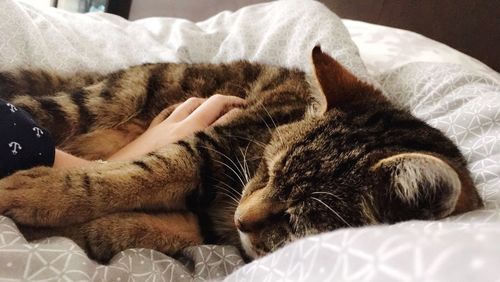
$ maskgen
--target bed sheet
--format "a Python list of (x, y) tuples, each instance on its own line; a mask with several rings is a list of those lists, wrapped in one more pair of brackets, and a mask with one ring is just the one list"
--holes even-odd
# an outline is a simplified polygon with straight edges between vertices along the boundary
[(343, 21), (350, 34), (352, 39), (360, 50), (360, 55), (368, 71), (372, 75), (376, 75), (405, 65), (412, 62), (426, 62), (456, 64), (470, 70), (478, 71), (494, 79), (498, 79), (498, 73), (494, 71), (486, 65), (478, 60), (444, 44), (426, 37), (420, 34), (406, 30), (373, 24), (354, 20), (344, 19)]
[[(392, 225), (340, 230), (301, 240), (245, 266), (236, 248), (229, 246), (200, 246), (187, 248), (175, 259), (152, 250), (134, 249), (120, 253), (106, 266), (93, 262), (70, 240), (56, 237), (29, 244), (24, 240), (11, 220), (0, 215), (0, 280), (159, 281), (199, 281), (212, 280), (245, 281), (500, 281), (500, 271), (495, 267), (500, 259), (500, 250), (497, 241), (500, 230), (500, 76), (481, 63), (446, 46), (411, 32), (347, 20), (343, 21), (347, 28), (322, 4), (305, 0), (289, 0), (256, 5), (233, 12), (226, 11), (200, 23), (170, 18), (152, 18), (131, 22), (106, 14), (79, 15), (53, 9), (42, 10), (7, 0), (2, 0), (0, 6), (0, 69), (23, 67), (42, 67), (70, 73), (79, 70), (106, 72), (145, 62), (224, 62), (243, 58), (261, 62), (301, 68), (309, 73), (308, 51), (317, 43), (363, 79), (381, 87), (389, 98), (443, 131), (457, 143), (467, 158), (476, 183), (486, 204), (485, 209), (440, 221), (425, 222), (415, 221)], [(358, 50), (346, 34), (348, 30), (359, 49), (362, 61), (357, 56)]]

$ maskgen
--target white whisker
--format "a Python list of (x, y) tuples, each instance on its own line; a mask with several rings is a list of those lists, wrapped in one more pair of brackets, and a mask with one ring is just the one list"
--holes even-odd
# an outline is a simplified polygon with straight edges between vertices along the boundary
[(261, 120), (263, 121), (267, 128), (270, 134), (271, 137), (273, 134), (273, 132), (271, 128), (263, 117), (257, 112), (256, 113)]
[(243, 159), (245, 166), (248, 177), (249, 179), (250, 177), (250, 173), (251, 175), (250, 170), (248, 164), (248, 160), (246, 156), (247, 156), (248, 150), (250, 144), (247, 144), (247, 147), (245, 149), (245, 153), (244, 151), (243, 158), (245, 159)]
[[(226, 196), (233, 200), (236, 204), (239, 204), (239, 202), (234, 196), (230, 194), (231, 191), (226, 189), (226, 188), (223, 187), (218, 185), (215, 185), (215, 187), (216, 187), (223, 190), (223, 191), (220, 191), (221, 194)], [(226, 193), (222, 192), (225, 191), (228, 193)]]
[[(223, 165), (232, 171), (237, 177), (240, 181), (243, 186), (245, 186), (245, 182), (243, 180), (240, 175), (240, 173), (243, 174), (241, 171), (236, 172), (233, 168), (224, 162), (214, 159), (212, 160)], [(239, 170), (239, 169), (235, 162), (230, 158), (226, 155), (219, 151), (208, 147), (206, 146), (202, 146), (203, 148), (208, 149), (216, 153), (217, 153), (231, 161), (232, 164)]]
[(337, 195), (334, 194), (329, 192), (324, 192), (320, 191), (322, 192), (313, 192), (310, 194), (324, 194), (329, 195), (336, 198), (336, 199), (341, 200), (343, 199)]
[(288, 239), (289, 241), (289, 238), (285, 238), (279, 241), (279, 242), (274, 244), (273, 249), (273, 251), (276, 250), (277, 247), (282, 247), (282, 243), (283, 245)]
[(230, 137), (240, 138), (241, 139), (246, 140), (253, 143), (258, 146), (259, 146), (264, 149), (265, 149), (266, 145), (265, 143), (255, 140), (245, 137), (236, 135), (226, 134), (222, 134), (223, 136)]
[(282, 141), (284, 141), (277, 127), (277, 125), (274, 120), (273, 118), (263, 103), (261, 103), (262, 106), (266, 112), (269, 117), (270, 117), (271, 121), (273, 124), (275, 128), (275, 130), (277, 133), (282, 143), (285, 143)]
[(311, 197), (311, 199), (313, 199), (324, 205), (326, 207), (332, 212), (347, 225), (350, 227), (352, 227), (343, 217), (329, 206), (325, 203), (319, 199), (314, 197)]
[(247, 184), (248, 183), (250, 178), (250, 172), (248, 166), (247, 160), (246, 158), (246, 154), (247, 154), (250, 143), (248, 143), (246, 147), (244, 153), (243, 151), (240, 147), (239, 149), (241, 154), (243, 158), (243, 162), (242, 169), (244, 171), (244, 175), (246, 179)]
[[(236, 182), (236, 180), (231, 176), (224, 172), (221, 172), (224, 176), (228, 178), (234, 182)], [(221, 180), (214, 177), (211, 178), (214, 179), (214, 180), (222, 182), (223, 181), (219, 181)]]
[(242, 196), (241, 192), (232, 187), (226, 183), (222, 181), (219, 181), (220, 184), (222, 184), (233, 191), (239, 196), (241, 197)]
[(212, 160), (214, 161), (221, 164), (226, 167), (234, 173), (237, 177), (239, 181), (242, 185), (243, 186), (245, 186), (245, 183), (241, 177), (232, 167), (221, 161), (216, 160)]
[[(244, 178), (246, 183), (250, 180), (249, 179), (243, 164), (241, 162), (237, 156), (235, 156), (239, 166), (240, 167)], [(241, 154), (241, 148), (238, 148), (240, 151)]]
[(237, 166), (236, 164), (230, 157), (223, 153), (217, 150), (206, 146), (202, 146), (203, 148), (208, 149), (216, 153), (217, 153), (222, 156), (229, 160), (233, 165)]

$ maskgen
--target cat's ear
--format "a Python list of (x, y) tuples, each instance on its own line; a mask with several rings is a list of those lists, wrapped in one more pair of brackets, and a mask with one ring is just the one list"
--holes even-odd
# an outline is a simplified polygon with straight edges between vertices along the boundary
[(420, 153), (402, 153), (379, 160), (371, 169), (376, 175), (380, 183), (384, 183), (380, 187), (375, 198), (381, 211), (382, 220), (389, 222), (393, 222), (411, 219), (435, 219), (444, 217), (449, 215), (454, 211), (461, 192), (461, 182), (458, 173), (446, 162), (439, 158), (432, 155)]
[(334, 107), (340, 107), (354, 100), (365, 99), (371, 95), (380, 95), (380, 93), (372, 86), (360, 80), (338, 62), (330, 56), (322, 51), (320, 47), (318, 46), (313, 48), (312, 53), (313, 72), (319, 86), (320, 90), (326, 99), (326, 106), (324, 109), (328, 110)]

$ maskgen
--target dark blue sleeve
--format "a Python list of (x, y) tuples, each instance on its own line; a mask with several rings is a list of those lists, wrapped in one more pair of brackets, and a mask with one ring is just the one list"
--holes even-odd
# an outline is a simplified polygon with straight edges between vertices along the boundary
[(55, 147), (54, 142), (47, 130), (38, 126), (31, 116), (23, 110), (5, 101), (0, 99), (0, 178), (7, 176), (19, 170), (31, 168), (37, 166), (52, 166), (54, 162), (55, 152)]

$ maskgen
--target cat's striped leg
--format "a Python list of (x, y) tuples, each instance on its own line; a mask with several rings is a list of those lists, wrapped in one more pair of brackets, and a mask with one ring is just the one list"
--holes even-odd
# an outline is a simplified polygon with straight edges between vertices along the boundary
[(51, 236), (64, 236), (70, 238), (86, 251), (89, 257), (105, 263), (119, 252), (131, 248), (144, 248), (153, 249), (170, 255), (174, 255), (185, 247), (202, 244), (203, 240), (196, 216), (192, 213), (184, 212), (162, 213), (152, 214), (133, 212), (111, 214), (86, 223), (66, 227), (54, 228), (32, 228), (20, 225), (20, 229), (28, 241)]
[(183, 209), (189, 197), (199, 192), (201, 179), (200, 167), (203, 162), (195, 151), (188, 146), (173, 144), (163, 149), (150, 154), (139, 160), (127, 162), (112, 162), (79, 169), (61, 170), (43, 167), (19, 172), (0, 181), (0, 213), (11, 217), (18, 223), (37, 226), (58, 226), (84, 222), (110, 213), (143, 209)]

